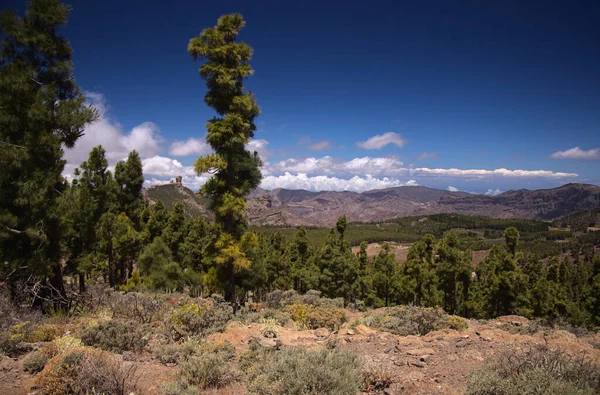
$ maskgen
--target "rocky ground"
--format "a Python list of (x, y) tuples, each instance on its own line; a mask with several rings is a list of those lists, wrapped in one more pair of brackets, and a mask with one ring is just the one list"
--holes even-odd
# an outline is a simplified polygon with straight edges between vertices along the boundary
[[(584, 356), (600, 361), (600, 336), (596, 333), (578, 337), (573, 333), (562, 330), (541, 330), (529, 335), (531, 323), (525, 317), (507, 316), (484, 322), (470, 321), (468, 329), (462, 331), (450, 330), (435, 331), (423, 336), (400, 336), (375, 330), (362, 325), (352, 326), (352, 321), (339, 330), (331, 332), (324, 328), (313, 330), (297, 330), (292, 323), (284, 327), (277, 327), (277, 338), (264, 338), (262, 334), (263, 324), (256, 323), (245, 325), (235, 321), (230, 323), (224, 332), (211, 335), (208, 340), (212, 342), (230, 342), (235, 348), (238, 355), (248, 349), (251, 342), (258, 342), (262, 347), (273, 348), (295, 347), (312, 348), (335, 347), (353, 352), (360, 356), (364, 366), (375, 366), (391, 375), (394, 383), (383, 392), (389, 394), (462, 394), (466, 388), (467, 377), (472, 370), (480, 366), (488, 358), (496, 354), (510, 349), (525, 350), (535, 345), (546, 345), (551, 348), (561, 349), (570, 354)], [(126, 366), (135, 365), (140, 378), (138, 384), (140, 394), (160, 394), (159, 386), (172, 377), (177, 367), (160, 364), (150, 353), (135, 354), (125, 353), (120, 356)], [(36, 394), (36, 376), (23, 371), (22, 364), (25, 355), (15, 359), (7, 357), (0, 358), (0, 395)], [(245, 389), (239, 380), (223, 388), (209, 390), (205, 393), (224, 394), (236, 394), (245, 393)], [(31, 344), (30, 349), (40, 348), (42, 344)]]

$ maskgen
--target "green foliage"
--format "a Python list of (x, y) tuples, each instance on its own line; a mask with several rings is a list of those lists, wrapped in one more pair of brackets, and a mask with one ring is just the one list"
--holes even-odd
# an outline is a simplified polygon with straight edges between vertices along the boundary
[(370, 326), (380, 330), (396, 334), (401, 336), (416, 335), (424, 335), (430, 332), (443, 329), (465, 329), (467, 324), (459, 318), (447, 315), (443, 310), (434, 308), (427, 308), (411, 306), (398, 306), (394, 307), (386, 308), (383, 312), (368, 318)]
[(190, 337), (181, 343), (169, 344), (159, 346), (154, 352), (158, 360), (165, 364), (172, 363), (178, 363), (189, 360), (192, 357), (208, 353), (212, 353), (228, 355), (227, 359), (231, 358), (235, 353), (235, 348), (229, 343), (211, 343), (199, 340), (196, 338)]
[(35, 351), (27, 356), (23, 361), (23, 370), (32, 373), (36, 373), (41, 372), (44, 368), (47, 362), (50, 360), (51, 356), (47, 353), (43, 351)]
[(198, 393), (198, 390), (209, 388), (219, 387), (229, 382), (232, 378), (230, 372), (229, 361), (234, 357), (235, 349), (228, 343), (220, 343), (214, 344), (199, 342), (193, 340), (189, 340), (182, 345), (183, 353), (178, 356), (179, 369), (177, 375), (177, 380), (163, 386), (163, 394)]
[(198, 159), (195, 164), (197, 174), (210, 173), (212, 177), (202, 186), (201, 193), (211, 199), (211, 208), (215, 213), (215, 220), (221, 227), (223, 232), (214, 244), (215, 261), (227, 283), (226, 293), (229, 300), (235, 303), (236, 296), (235, 283), (240, 271), (248, 268), (251, 264), (245, 257), (247, 251), (239, 245), (247, 225), (245, 197), (259, 185), (262, 177), (260, 170), (261, 162), (257, 152), (250, 152), (245, 149), (246, 145), (254, 135), (256, 128), (254, 120), (260, 111), (251, 92), (243, 93), (243, 80), (254, 72), (249, 64), (253, 51), (246, 43), (236, 42), (237, 36), (245, 23), (240, 13), (220, 16), (216, 26), (203, 30), (199, 36), (191, 39), (188, 46), (188, 52), (195, 60), (199, 58), (207, 61), (200, 67), (200, 74), (207, 82), (208, 91), (205, 97), (205, 103), (214, 109), (218, 115), (207, 122), (207, 142), (213, 150), (214, 154)]
[(283, 311), (290, 313), (291, 317), (298, 325), (301, 329), (315, 329), (323, 327), (333, 330), (337, 329), (347, 320), (345, 310), (341, 308), (321, 307), (308, 304), (304, 304), (300, 303), (287, 306)]
[[(65, 295), (60, 260), (60, 214), (58, 208), (58, 199), (67, 186), (62, 176), (64, 163), (62, 146), (72, 147), (83, 132), (85, 125), (97, 119), (97, 111), (84, 104), (85, 99), (76, 84), (73, 76), (72, 51), (69, 42), (57, 31), (66, 24), (70, 8), (56, 0), (32, 0), (23, 18), (13, 11), (4, 11), (0, 17), (0, 29), (2, 33), (2, 51), (0, 55), (0, 182), (0, 255), (8, 271), (19, 268), (18, 273), (11, 280), (21, 276), (26, 278), (32, 273), (49, 278), (51, 283), (59, 293)], [(36, 305), (41, 306), (44, 300), (37, 300)]]
[(322, 395), (329, 394), (336, 395), (356, 394), (361, 386), (361, 373), (360, 364), (357, 357), (352, 354), (335, 350), (331, 351), (325, 349), (312, 351), (301, 348), (287, 348), (280, 351), (260, 352), (254, 364), (250, 361), (251, 368), (247, 369), (249, 382), (248, 389), (251, 394), (272, 395), (278, 394), (303, 395)]
[(139, 352), (143, 350), (148, 341), (148, 328), (134, 321), (129, 321), (115, 319), (102, 322), (84, 329), (78, 335), (86, 346), (97, 347), (109, 351), (120, 353), (124, 351), (134, 351)]
[(467, 393), (472, 394), (590, 394), (597, 394), (600, 390), (600, 370), (594, 362), (586, 360), (582, 357), (573, 357), (563, 351), (549, 349), (544, 346), (536, 346), (524, 352), (510, 351), (499, 355), (490, 360), (481, 368), (473, 372), (469, 377)]
[(224, 330), (227, 323), (232, 317), (232, 310), (231, 306), (223, 302), (212, 299), (200, 299), (195, 301), (191, 301), (181, 307), (174, 310), (168, 320), (167, 326), (172, 337), (176, 340), (187, 336), (204, 335)]
[(126, 368), (114, 356), (107, 352), (89, 348), (79, 348), (56, 356), (49, 361), (40, 375), (38, 383), (42, 393), (49, 395), (60, 395), (64, 394), (85, 395), (92, 393), (105, 394), (126, 395), (137, 392), (137, 382), (139, 378), (133, 366)]

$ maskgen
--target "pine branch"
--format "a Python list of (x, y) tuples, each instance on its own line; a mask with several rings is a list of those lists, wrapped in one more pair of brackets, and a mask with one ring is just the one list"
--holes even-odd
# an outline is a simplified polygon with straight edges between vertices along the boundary
[(15, 234), (24, 234), (27, 232), (14, 229), (4, 225), (3, 227), (8, 231)]

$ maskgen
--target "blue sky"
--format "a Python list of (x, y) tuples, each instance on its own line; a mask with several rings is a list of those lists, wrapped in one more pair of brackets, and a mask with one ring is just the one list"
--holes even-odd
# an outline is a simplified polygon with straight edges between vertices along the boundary
[[(216, 1), (171, 1), (167, 3), (75, 0), (69, 24), (63, 31), (73, 46), (77, 82), (88, 94), (91, 102), (100, 107), (102, 116), (73, 151), (67, 152), (68, 174), (97, 142), (107, 146), (113, 163), (135, 147), (143, 155), (147, 184), (162, 182), (182, 173), (187, 184), (197, 190), (206, 177), (196, 177), (190, 167), (197, 156), (209, 152), (203, 142), (205, 122), (214, 115), (203, 102), (206, 87), (197, 72), (198, 66), (186, 52), (187, 42), (205, 27), (213, 26), (221, 14), (241, 11), (248, 24), (239, 37), (254, 48), (253, 66), (256, 72), (245, 85), (254, 92), (262, 111), (253, 145), (265, 159), (263, 187), (352, 190), (416, 184), (485, 194), (520, 188), (550, 188), (569, 182), (600, 183), (600, 26), (597, 22), (598, 5), (591, 1), (531, 2), (473, 2), (423, 1), (413, 5), (395, 1)], [(25, 3), (12, 1), (9, 6), (23, 10)]]

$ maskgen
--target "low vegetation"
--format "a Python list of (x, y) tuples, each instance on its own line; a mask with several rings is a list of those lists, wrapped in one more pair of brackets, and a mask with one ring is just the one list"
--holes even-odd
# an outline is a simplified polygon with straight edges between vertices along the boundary
[(481, 368), (473, 372), (469, 378), (467, 394), (474, 394), (591, 394), (596, 394), (600, 392), (600, 370), (596, 362), (588, 360), (583, 357), (574, 357), (563, 351), (549, 349), (544, 346), (537, 346), (524, 351), (511, 351), (501, 354), (489, 361)]
[(139, 352), (143, 350), (148, 341), (148, 328), (133, 321), (129, 321), (114, 319), (93, 325), (83, 330), (79, 335), (81, 339), (86, 346), (90, 346), (117, 353), (121, 353), (125, 351), (134, 351)]
[(134, 366), (126, 367), (110, 353), (96, 349), (86, 347), (73, 349), (58, 355), (49, 360), (39, 377), (38, 382), (43, 393), (49, 395), (55, 395), (70, 394), (83, 395), (91, 393), (125, 395), (135, 392), (138, 379)]
[(361, 386), (361, 366), (357, 357), (349, 353), (335, 350), (331, 351), (326, 349), (315, 351), (306, 350), (301, 348), (289, 348), (278, 352), (260, 351), (253, 362), (246, 369), (249, 381), (248, 388), (250, 393), (255, 394), (270, 395), (287, 394), (294, 395), (355, 394)]

